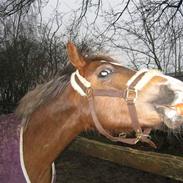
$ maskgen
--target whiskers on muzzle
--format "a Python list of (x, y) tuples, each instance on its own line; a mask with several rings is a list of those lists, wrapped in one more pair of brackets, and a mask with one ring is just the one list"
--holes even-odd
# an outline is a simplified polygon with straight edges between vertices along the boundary
[(183, 115), (179, 114), (175, 107), (164, 105), (156, 105), (155, 108), (158, 113), (160, 116), (163, 123), (164, 124), (170, 129), (173, 129), (175, 131), (178, 129), (182, 128), (183, 124)]
[(183, 125), (182, 125), (177, 128), (173, 129), (174, 128), (169, 128), (164, 124), (160, 127), (159, 131), (160, 130), (164, 132), (165, 132), (165, 133), (168, 139), (169, 138), (175, 137), (177, 140), (182, 141), (183, 141)]
[(180, 127), (176, 129), (171, 129), (164, 125), (162, 125), (160, 129), (152, 131), (151, 136), (154, 141), (157, 142), (158, 146), (158, 150), (161, 151), (161, 150), (167, 153), (174, 154), (178, 154), (182, 152), (183, 152), (183, 127)]

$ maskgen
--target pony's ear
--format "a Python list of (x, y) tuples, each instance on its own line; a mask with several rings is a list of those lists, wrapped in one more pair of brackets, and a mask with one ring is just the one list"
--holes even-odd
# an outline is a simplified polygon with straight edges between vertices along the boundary
[(75, 68), (79, 69), (83, 68), (86, 64), (86, 63), (83, 57), (81, 56), (83, 55), (80, 55), (76, 47), (72, 42), (68, 42), (67, 45), (67, 52), (69, 60)]

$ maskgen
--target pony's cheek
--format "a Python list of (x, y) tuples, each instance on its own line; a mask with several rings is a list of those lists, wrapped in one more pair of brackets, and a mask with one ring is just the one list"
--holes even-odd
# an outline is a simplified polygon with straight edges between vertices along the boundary
[(122, 123), (126, 126), (128, 122), (128, 125), (130, 125), (129, 114), (127, 105), (124, 99), (119, 98), (105, 97), (96, 97), (94, 100), (95, 104), (96, 112), (98, 116), (101, 120), (101, 123), (106, 123), (106, 122), (114, 125), (116, 124), (117, 126)]

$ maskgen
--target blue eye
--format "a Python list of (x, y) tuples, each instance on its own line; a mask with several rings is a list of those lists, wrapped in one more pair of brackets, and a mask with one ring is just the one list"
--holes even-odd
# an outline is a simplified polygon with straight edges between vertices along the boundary
[(110, 69), (105, 69), (101, 71), (98, 76), (100, 78), (104, 78), (111, 74), (112, 72), (112, 70)]

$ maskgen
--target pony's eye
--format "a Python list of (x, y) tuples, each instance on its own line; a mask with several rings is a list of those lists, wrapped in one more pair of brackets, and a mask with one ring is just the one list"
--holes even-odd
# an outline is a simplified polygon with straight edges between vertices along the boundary
[(105, 69), (101, 71), (98, 76), (100, 78), (104, 78), (108, 76), (108, 75), (112, 73), (112, 70), (110, 69)]

